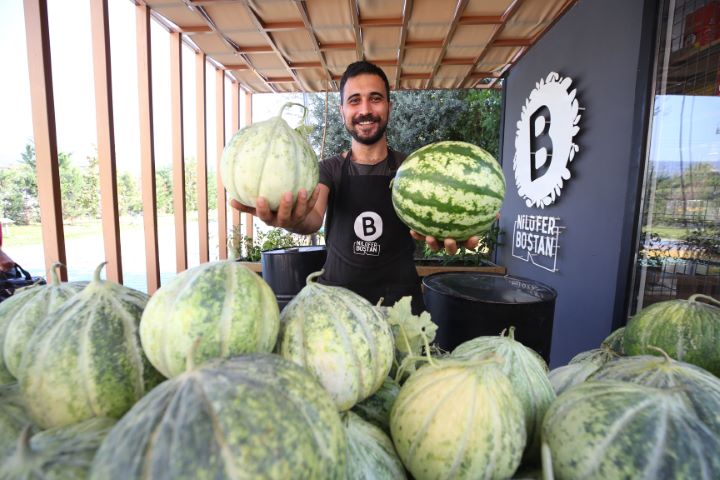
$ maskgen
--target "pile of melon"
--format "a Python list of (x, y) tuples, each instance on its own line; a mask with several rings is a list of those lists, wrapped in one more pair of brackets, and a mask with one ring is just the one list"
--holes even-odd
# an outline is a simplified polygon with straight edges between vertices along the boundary
[(347, 289), (317, 284), (315, 273), (281, 314), (272, 291), (262, 278), (235, 261), (207, 263), (181, 273), (151, 296), (101, 278), (102, 264), (90, 283), (60, 283), (56, 277), (47, 285), (28, 287), (0, 305), (0, 479), (28, 478), (157, 479), (261, 479), (614, 478), (720, 478), (720, 388), (717, 345), (712, 343), (720, 326), (720, 309), (699, 297), (653, 305), (637, 314), (623, 331), (612, 334), (596, 351), (584, 352), (551, 373), (541, 357), (514, 339), (513, 327), (496, 336), (472, 338), (451, 352), (440, 352), (432, 343), (436, 329), (428, 314), (412, 316), (408, 297), (389, 308), (376, 307)]

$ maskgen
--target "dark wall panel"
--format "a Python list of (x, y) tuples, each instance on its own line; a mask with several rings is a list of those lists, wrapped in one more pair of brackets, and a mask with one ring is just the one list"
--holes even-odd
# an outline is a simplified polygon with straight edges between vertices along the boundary
[[(653, 53), (642, 37), (652, 34), (655, 18), (644, 0), (581, 0), (531, 49), (511, 71), (506, 80), (506, 90), (502, 160), (508, 186), (505, 203), (501, 212), (501, 228), (504, 232), (504, 246), (499, 250), (498, 262), (507, 267), (509, 273), (548, 284), (558, 290), (551, 360), (553, 366), (563, 364), (578, 352), (596, 347), (611, 330), (619, 297), (624, 295), (626, 275), (632, 250), (626, 247), (631, 238), (641, 156), (638, 122), (642, 121), (649, 90), (646, 86), (651, 64), (647, 57)], [(580, 132), (574, 138), (580, 149), (569, 166), (571, 175), (554, 204), (543, 209), (527, 206), (518, 193), (513, 171), (517, 125), (526, 99), (540, 79), (546, 78), (551, 71), (570, 78), (581, 108)], [(512, 256), (513, 224), (519, 214), (556, 216), (565, 228), (560, 235), (556, 272), (552, 273)]]

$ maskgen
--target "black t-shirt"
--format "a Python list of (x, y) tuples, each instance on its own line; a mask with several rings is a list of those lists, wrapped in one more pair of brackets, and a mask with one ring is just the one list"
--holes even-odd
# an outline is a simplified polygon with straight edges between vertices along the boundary
[[(388, 158), (377, 164), (371, 165), (359, 164), (351, 161), (348, 170), (348, 175), (383, 175), (391, 177), (395, 175), (397, 168), (407, 156), (401, 153), (393, 151), (395, 159), (395, 165), (390, 165)], [(345, 159), (342, 155), (338, 155), (324, 159), (319, 164), (319, 182), (327, 186), (330, 190), (330, 195), (340, 187), (342, 164)]]

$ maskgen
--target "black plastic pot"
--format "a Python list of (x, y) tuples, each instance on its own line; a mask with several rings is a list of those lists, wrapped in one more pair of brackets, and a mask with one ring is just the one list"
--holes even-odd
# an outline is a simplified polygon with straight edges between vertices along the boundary
[(307, 276), (322, 269), (324, 265), (327, 253), (325, 246), (302, 246), (296, 247), (269, 250), (261, 252), (261, 262), (263, 279), (269, 284), (276, 296), (280, 309), (284, 308), (305, 285)]
[(438, 325), (436, 343), (444, 350), (451, 351), (460, 344), (475, 337), (499, 335), (504, 329), (515, 326), (515, 339), (533, 349), (549, 362), (551, 346), (556, 292), (553, 288), (535, 281), (518, 277), (469, 272), (440, 273), (427, 276), (423, 280), (424, 300), (433, 322)]

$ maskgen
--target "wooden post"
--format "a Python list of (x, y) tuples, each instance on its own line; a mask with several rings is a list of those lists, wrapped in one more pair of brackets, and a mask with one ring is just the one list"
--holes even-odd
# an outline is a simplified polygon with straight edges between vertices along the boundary
[(196, 53), (196, 91), (197, 139), (197, 200), (199, 247), (199, 263), (207, 263), (209, 259), (209, 247), (208, 194), (207, 163), (207, 138), (206, 89), (206, 55), (202, 53)]
[(171, 99), (172, 107), (172, 167), (173, 189), (173, 205), (175, 224), (176, 254), (176, 269), (178, 273), (187, 269), (187, 238), (185, 196), (184, 150), (183, 121), (182, 48), (181, 32), (170, 32)]
[(226, 192), (221, 180), (220, 167), (225, 140), (224, 101), (224, 71), (217, 69), (216, 74), (216, 163), (217, 198), (218, 222), (219, 259), (224, 260), (228, 258), (227, 237), (227, 205)]
[[(52, 264), (57, 261), (66, 264), (66, 257), (62, 217), (60, 184), (54, 106), (50, 43), (46, 0), (24, 0), (24, 7), (28, 62), (37, 176), (45, 266), (47, 278), (51, 276)], [(66, 270), (60, 270), (60, 278), (64, 281), (68, 280)]]

